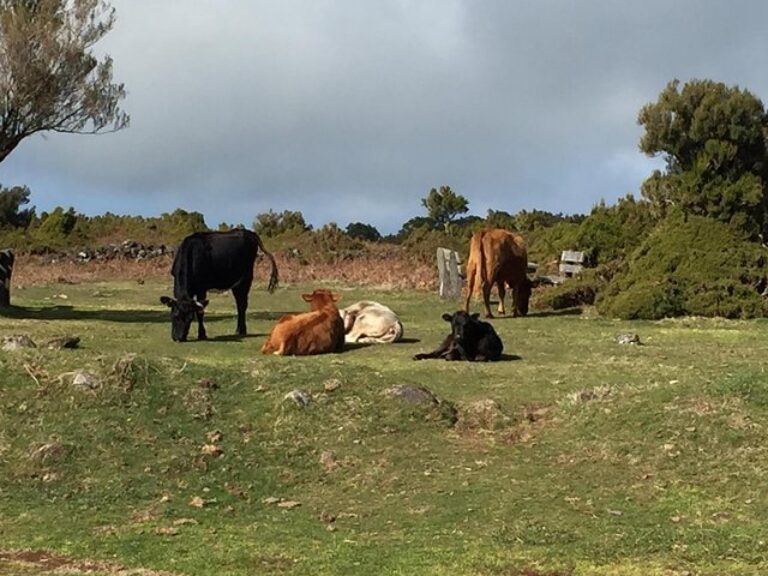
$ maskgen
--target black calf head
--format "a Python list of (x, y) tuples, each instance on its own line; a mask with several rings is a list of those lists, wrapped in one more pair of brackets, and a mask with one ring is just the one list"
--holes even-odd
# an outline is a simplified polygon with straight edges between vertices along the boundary
[(202, 312), (208, 301), (198, 302), (191, 298), (184, 296), (176, 300), (166, 296), (162, 296), (159, 301), (170, 308), (171, 312), (171, 334), (173, 341), (182, 342), (186, 341), (188, 336), (191, 324), (193, 320), (198, 314)]
[(454, 340), (458, 344), (464, 344), (470, 339), (477, 338), (477, 332), (479, 324), (478, 317), (478, 313), (469, 314), (463, 311), (458, 311), (452, 315), (447, 313), (441, 315), (444, 320), (451, 323), (451, 330)]

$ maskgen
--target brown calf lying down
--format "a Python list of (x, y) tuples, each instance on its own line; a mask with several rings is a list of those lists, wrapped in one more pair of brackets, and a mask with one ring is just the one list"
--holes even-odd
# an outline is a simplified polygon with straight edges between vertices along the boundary
[(310, 355), (343, 351), (345, 333), (344, 324), (336, 304), (340, 297), (325, 289), (316, 289), (310, 294), (303, 294), (301, 298), (310, 303), (310, 312), (283, 316), (273, 328), (261, 350), (265, 354), (272, 353), (278, 355)]

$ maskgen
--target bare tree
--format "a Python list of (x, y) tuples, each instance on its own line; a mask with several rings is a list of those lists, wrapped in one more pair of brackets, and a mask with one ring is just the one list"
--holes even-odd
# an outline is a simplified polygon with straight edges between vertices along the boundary
[(117, 106), (125, 96), (124, 85), (112, 83), (112, 59), (107, 55), (100, 61), (92, 54), (92, 47), (112, 28), (115, 21), (115, 11), (106, 0), (0, 0), (0, 163), (26, 138), (38, 132), (52, 131), (63, 133), (92, 134), (105, 131), (116, 131), (128, 126), (129, 116)]

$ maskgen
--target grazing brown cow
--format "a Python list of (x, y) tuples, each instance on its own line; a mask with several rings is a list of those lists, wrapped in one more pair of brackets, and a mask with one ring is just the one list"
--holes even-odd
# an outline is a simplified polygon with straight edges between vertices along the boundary
[(531, 288), (531, 283), (526, 274), (527, 268), (527, 251), (522, 236), (503, 229), (483, 229), (474, 233), (470, 243), (470, 251), (466, 269), (468, 284), (465, 312), (469, 312), (470, 304), (477, 283), (482, 293), (486, 318), (492, 318), (489, 301), (492, 287), (496, 284), (499, 294), (498, 313), (505, 315), (504, 299), (505, 295), (505, 283), (513, 292), (513, 316), (523, 316), (527, 314)]
[(301, 298), (310, 303), (310, 312), (283, 316), (273, 328), (261, 350), (265, 354), (272, 353), (278, 355), (311, 355), (343, 351), (345, 333), (344, 324), (336, 304), (340, 297), (325, 289), (316, 289), (310, 294), (303, 294)]

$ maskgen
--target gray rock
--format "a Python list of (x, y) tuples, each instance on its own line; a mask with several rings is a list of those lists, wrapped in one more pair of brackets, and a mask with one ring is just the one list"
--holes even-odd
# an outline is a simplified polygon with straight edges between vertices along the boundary
[(89, 389), (94, 389), (98, 388), (98, 381), (95, 375), (86, 371), (82, 370), (78, 370), (73, 373), (72, 381), (72, 385)]
[(71, 337), (65, 336), (63, 337), (55, 338), (48, 341), (45, 346), (49, 349), (54, 350), (69, 349), (73, 349), (78, 347), (80, 341), (80, 337)]
[(616, 342), (619, 344), (641, 344), (640, 339), (638, 334), (634, 333), (625, 333), (619, 334), (616, 338)]
[(15, 351), (26, 348), (35, 348), (37, 347), (33, 340), (28, 335), (11, 335), (9, 336), (4, 336), (3, 341), (2, 350), (7, 351)]
[(296, 405), (302, 408), (306, 407), (310, 404), (311, 400), (311, 395), (303, 390), (295, 389), (286, 394), (284, 397), (284, 400), (289, 400), (293, 401)]
[(438, 405), (440, 402), (436, 395), (426, 388), (421, 386), (409, 384), (398, 385), (387, 390), (386, 392), (390, 397), (399, 399), (416, 404), (431, 404)]

